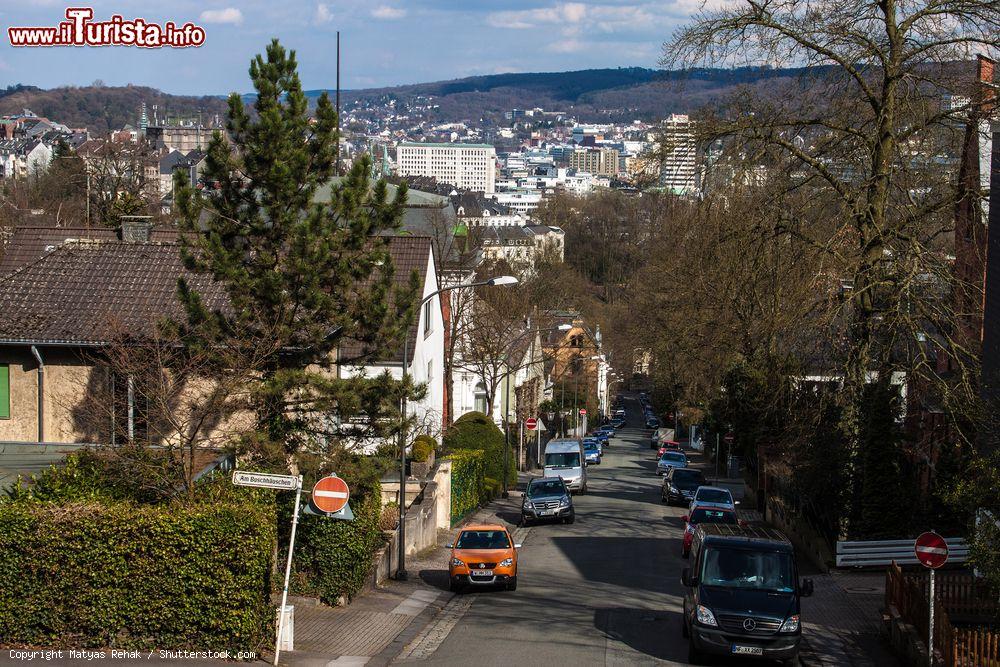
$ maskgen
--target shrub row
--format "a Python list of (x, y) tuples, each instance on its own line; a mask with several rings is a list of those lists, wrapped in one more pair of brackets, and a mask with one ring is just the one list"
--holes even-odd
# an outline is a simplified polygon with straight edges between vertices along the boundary
[(0, 635), (6, 643), (66, 647), (167, 648), (259, 650), (271, 641), (274, 614), (269, 599), (275, 531), (274, 504), (250, 491), (240, 501), (188, 504), (139, 505), (127, 502), (44, 502), (28, 499), (0, 502)]
[(491, 495), (486, 483), (485, 470), (485, 456), (482, 450), (463, 449), (453, 452), (449, 457), (452, 463), (451, 496), (451, 517), (452, 525), (456, 524), (471, 512), (475, 510), (490, 499)]

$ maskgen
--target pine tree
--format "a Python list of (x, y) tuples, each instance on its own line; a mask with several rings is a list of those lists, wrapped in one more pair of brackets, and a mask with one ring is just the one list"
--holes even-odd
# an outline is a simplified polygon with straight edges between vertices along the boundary
[(319, 98), (312, 118), (298, 77), (295, 51), (288, 52), (275, 40), (251, 62), (250, 75), (257, 94), (252, 115), (235, 92), (228, 100), (228, 141), (216, 131), (208, 149), (204, 180), (210, 186), (200, 193), (179, 174), (177, 203), (183, 231), (182, 253), (187, 269), (210, 276), (225, 289), (228, 305), (214, 308), (186, 281), (180, 280), (177, 291), (188, 317), (173, 328), (192, 351), (217, 350), (220, 373), (230, 364), (251, 364), (258, 379), (248, 393), (257, 428), (243, 445), (266, 461), (297, 467), (305, 450), (340, 434), (331, 415), (367, 414), (372, 417), (393, 409), (401, 387), (384, 377), (369, 381), (337, 378), (333, 370), (339, 345), (346, 337), (365, 343), (371, 356), (381, 356), (399, 344), (414, 315), (415, 274), (407, 290), (394, 290), (388, 235), (399, 228), (407, 191), (402, 187), (391, 201), (384, 182), (370, 183), (367, 160), (358, 160), (347, 176), (334, 184), (329, 203), (313, 202), (317, 189), (336, 177), (338, 140), (336, 112), (325, 93)]

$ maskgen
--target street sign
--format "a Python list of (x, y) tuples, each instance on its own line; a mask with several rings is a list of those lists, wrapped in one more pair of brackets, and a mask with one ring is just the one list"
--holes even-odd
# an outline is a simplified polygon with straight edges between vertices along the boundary
[(232, 481), (235, 485), (283, 490), (295, 490), (299, 488), (300, 481), (298, 476), (265, 473), (248, 471), (234, 471)]
[(735, 438), (733, 433), (730, 432), (725, 435), (723, 439), (726, 444), (731, 444), (733, 443)]
[(583, 408), (582, 407), (579, 411), (580, 416), (581, 415), (585, 415), (587, 414), (587, 410)]
[(941, 536), (934, 532), (925, 532), (916, 539), (914, 548), (917, 559), (926, 567), (933, 569), (939, 568), (945, 564), (948, 558), (948, 547), (946, 541)]
[(537, 419), (533, 417), (530, 417), (525, 420), (525, 427), (529, 430), (534, 431), (537, 427)]
[(312, 497), (313, 504), (320, 510), (326, 512), (336, 512), (340, 510), (347, 504), (350, 494), (348, 485), (344, 480), (334, 475), (330, 475), (319, 480), (313, 488)]

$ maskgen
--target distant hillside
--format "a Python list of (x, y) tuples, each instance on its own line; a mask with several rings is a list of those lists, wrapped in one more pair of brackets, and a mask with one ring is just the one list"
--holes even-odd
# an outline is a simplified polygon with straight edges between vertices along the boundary
[[(375, 101), (386, 97), (410, 104), (418, 97), (434, 97), (434, 103), (440, 105), (439, 116), (443, 119), (471, 119), (498, 114), (511, 109), (541, 107), (551, 110), (565, 110), (584, 120), (645, 118), (654, 119), (670, 113), (689, 112), (719, 99), (741, 86), (756, 88), (776, 88), (800, 76), (804, 69), (741, 68), (737, 69), (708, 69), (683, 72), (636, 68), (582, 70), (573, 72), (506, 74), (471, 77), (456, 80), (373, 89), (342, 91), (342, 97), (349, 103), (355, 100)], [(307, 91), (309, 96), (318, 96), (322, 90)], [(809, 73), (818, 74), (815, 68)]]
[(154, 104), (161, 118), (166, 113), (171, 118), (197, 118), (200, 110), (206, 122), (216, 114), (223, 118), (227, 110), (225, 100), (217, 97), (194, 97), (170, 95), (152, 88), (137, 86), (113, 87), (94, 86), (82, 87), (66, 87), (44, 90), (31, 86), (13, 86), (4, 91), (0, 89), (0, 115), (19, 113), (26, 107), (38, 115), (74, 128), (86, 127), (99, 134), (120, 128), (127, 123), (138, 125), (141, 105), (145, 101), (151, 122)]

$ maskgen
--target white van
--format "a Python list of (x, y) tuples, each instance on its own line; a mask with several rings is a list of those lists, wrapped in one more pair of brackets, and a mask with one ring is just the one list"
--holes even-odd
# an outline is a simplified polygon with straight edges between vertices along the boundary
[(561, 477), (568, 488), (571, 492), (583, 493), (587, 492), (587, 474), (582, 441), (577, 439), (555, 439), (548, 442), (545, 449), (544, 477)]

